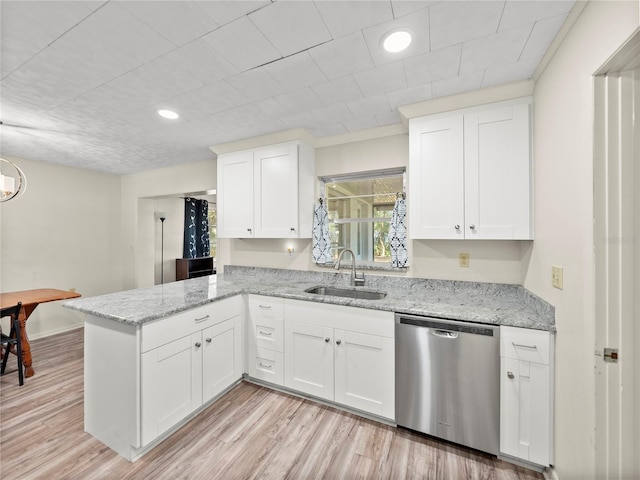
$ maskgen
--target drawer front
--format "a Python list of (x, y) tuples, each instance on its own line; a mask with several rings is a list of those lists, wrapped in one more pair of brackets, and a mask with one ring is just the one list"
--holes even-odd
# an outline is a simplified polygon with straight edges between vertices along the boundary
[(271, 297), (258, 295), (248, 295), (248, 308), (250, 316), (259, 316), (269, 318), (277, 318), (281, 319), (283, 317), (284, 307), (284, 298)]
[(394, 338), (394, 313), (391, 312), (355, 307), (289, 299), (285, 299), (285, 311), (284, 316), (287, 321), (310, 324), (380, 336)]
[(141, 330), (141, 351), (145, 352), (170, 342), (175, 339), (188, 335), (217, 324), (235, 316), (242, 314), (242, 297), (238, 295), (179, 313), (150, 322), (144, 323)]
[(279, 352), (283, 352), (283, 322), (282, 318), (271, 318), (259, 316), (250, 316), (250, 329), (249, 336), (250, 344), (257, 347), (274, 350)]
[(512, 327), (501, 327), (500, 331), (501, 339), (501, 356), (541, 364), (549, 365), (551, 356), (552, 338), (550, 332)]
[(249, 366), (248, 370), (251, 377), (282, 386), (283, 385), (284, 363), (284, 357), (283, 353), (261, 348), (254, 346), (249, 346)]

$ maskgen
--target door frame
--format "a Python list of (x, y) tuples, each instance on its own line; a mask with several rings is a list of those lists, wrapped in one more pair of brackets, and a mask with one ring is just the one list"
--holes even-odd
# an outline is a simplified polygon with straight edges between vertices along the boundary
[[(640, 200), (640, 125), (633, 122), (633, 115), (640, 117), (640, 28), (594, 76), (594, 234), (596, 323), (595, 328), (595, 453), (596, 475), (598, 479), (624, 478), (640, 474), (640, 460), (636, 454), (640, 447), (640, 382), (637, 377), (640, 370), (640, 209), (634, 208)], [(619, 358), (617, 363), (605, 362), (604, 347), (618, 348)]]

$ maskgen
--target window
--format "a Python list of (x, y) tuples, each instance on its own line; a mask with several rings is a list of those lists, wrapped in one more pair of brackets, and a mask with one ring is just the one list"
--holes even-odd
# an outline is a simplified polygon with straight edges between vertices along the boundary
[(351, 249), (359, 263), (367, 263), (382, 264), (390, 262), (389, 231), (392, 213), (397, 194), (403, 192), (404, 176), (404, 169), (396, 169), (322, 178), (327, 203), (332, 253), (334, 262), (343, 249)]
[(208, 213), (209, 236), (210, 242), (210, 256), (216, 259), (217, 247), (217, 210), (209, 208)]

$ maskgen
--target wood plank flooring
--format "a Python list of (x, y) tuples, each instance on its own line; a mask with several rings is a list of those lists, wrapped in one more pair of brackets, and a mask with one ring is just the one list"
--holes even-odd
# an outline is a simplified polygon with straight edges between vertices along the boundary
[(498, 460), (494, 457), (438, 441), (409, 431), (380, 424), (336, 409), (248, 383), (241, 383), (137, 462), (130, 463), (83, 431), (83, 329), (32, 341), (35, 375), (25, 380), (23, 388), (18, 386), (15, 357), (10, 359), (6, 375), (0, 378), (0, 479), (208, 479), (350, 479), (457, 479), (526, 480), (543, 479), (542, 474)]

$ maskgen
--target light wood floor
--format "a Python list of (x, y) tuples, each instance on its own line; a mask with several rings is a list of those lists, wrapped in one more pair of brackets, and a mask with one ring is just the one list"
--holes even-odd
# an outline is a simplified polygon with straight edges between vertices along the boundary
[(134, 464), (123, 459), (83, 431), (83, 333), (80, 329), (31, 342), (36, 376), (26, 379), (24, 387), (19, 387), (14, 356), (9, 360), (8, 373), (0, 378), (0, 478), (7, 479), (262, 479), (493, 479), (543, 479), (542, 474), (500, 461), (493, 457), (448, 444), (401, 429), (391, 427), (303, 399), (246, 383), (239, 385)]

